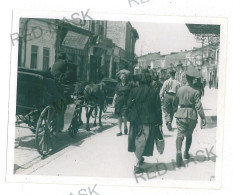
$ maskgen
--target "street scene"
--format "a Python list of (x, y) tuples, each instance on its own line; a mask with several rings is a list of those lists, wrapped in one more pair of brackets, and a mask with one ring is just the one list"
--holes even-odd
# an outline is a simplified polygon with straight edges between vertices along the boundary
[(118, 178), (134, 178), (137, 184), (151, 179), (168, 180), (215, 181), (216, 150), (218, 75), (220, 44), (220, 26), (205, 24), (155, 24), (151, 23), (90, 20), (86, 21), (30, 18), (20, 18), (18, 41), (18, 67), (15, 133), (14, 166), (14, 174), (21, 175), (64, 176)]

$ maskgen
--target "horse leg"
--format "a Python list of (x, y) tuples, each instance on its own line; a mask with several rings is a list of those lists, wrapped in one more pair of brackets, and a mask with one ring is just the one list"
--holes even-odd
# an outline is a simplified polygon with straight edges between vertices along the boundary
[(102, 126), (102, 122), (101, 121), (102, 115), (103, 105), (100, 105), (99, 110), (100, 108), (99, 113), (99, 126)]
[(87, 131), (90, 131), (89, 122), (90, 117), (92, 112), (94, 108), (95, 107), (91, 107), (89, 111), (88, 112), (88, 107), (87, 110), (86, 115), (87, 119), (86, 128)]
[(97, 126), (96, 121), (97, 114), (98, 110), (97, 111), (97, 106), (95, 106), (94, 111), (94, 124), (92, 125)]

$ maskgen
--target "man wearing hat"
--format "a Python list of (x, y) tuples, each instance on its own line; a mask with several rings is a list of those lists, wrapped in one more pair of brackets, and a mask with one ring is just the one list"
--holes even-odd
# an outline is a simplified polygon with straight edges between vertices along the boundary
[(172, 123), (174, 114), (173, 109), (173, 102), (176, 94), (180, 86), (180, 83), (176, 80), (175, 79), (175, 72), (176, 71), (172, 70), (168, 73), (170, 74), (170, 78), (164, 82), (164, 83), (160, 92), (160, 95), (161, 101), (163, 104), (163, 110), (165, 114), (165, 117), (166, 125), (169, 131), (173, 130), (172, 129)]
[(66, 83), (68, 80), (69, 82), (70, 76), (72, 72), (73, 71), (69, 70), (69, 62), (68, 64), (66, 53), (62, 52), (60, 53), (59, 54), (58, 59), (54, 64), (52, 67), (51, 72), (54, 77), (60, 82), (62, 83)]
[(179, 168), (182, 164), (182, 151), (181, 153), (182, 143), (185, 137), (186, 137), (186, 141), (184, 155), (184, 159), (189, 159), (189, 151), (192, 141), (192, 134), (196, 126), (198, 117), (197, 115), (198, 113), (201, 118), (203, 127), (206, 123), (205, 116), (200, 98), (200, 94), (198, 90), (194, 88), (193, 84), (193, 80), (198, 77), (199, 77), (199, 73), (196, 69), (192, 67), (188, 67), (186, 74), (187, 84), (181, 87), (180, 87), (178, 91), (174, 100), (174, 111), (177, 111), (175, 116), (178, 130), (176, 142), (177, 155), (176, 158), (177, 165)]

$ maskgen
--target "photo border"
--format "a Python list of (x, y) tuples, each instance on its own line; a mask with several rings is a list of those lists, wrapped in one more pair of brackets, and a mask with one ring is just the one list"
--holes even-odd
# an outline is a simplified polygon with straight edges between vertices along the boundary
[[(166, 187), (179, 188), (220, 189), (222, 180), (223, 140), (224, 130), (223, 132), (224, 122), (226, 85), (227, 39), (227, 25), (228, 23), (227, 18), (205, 17), (193, 17), (171, 16), (164, 16), (133, 14), (113, 13), (95, 13), (90, 10), (91, 17), (95, 20), (124, 21), (146, 22), (161, 23), (183, 23), (212, 24), (221, 25), (220, 34), (220, 50), (218, 72), (219, 83), (218, 85), (217, 118), (216, 143), (216, 153), (217, 157), (215, 167), (215, 181), (196, 181), (174, 180), (161, 180), (157, 179), (156, 180), (147, 180), (146, 182), (136, 183), (134, 178), (127, 179), (123, 178), (105, 178), (97, 177), (99, 178), (85, 177), (46, 176), (24, 175), (17, 175), (13, 174), (14, 166), (14, 158), (15, 124), (17, 75), (18, 51), (18, 42), (12, 48), (11, 54), (10, 83), (9, 110), (7, 157), (6, 178), (6, 182), (21, 183), (35, 183), (52, 184), (87, 185), (118, 186), (141, 187)], [(21, 17), (62, 19), (64, 17), (70, 18), (72, 11), (68, 12), (28, 10), (14, 10), (12, 13), (12, 33), (19, 33), (19, 18)]]

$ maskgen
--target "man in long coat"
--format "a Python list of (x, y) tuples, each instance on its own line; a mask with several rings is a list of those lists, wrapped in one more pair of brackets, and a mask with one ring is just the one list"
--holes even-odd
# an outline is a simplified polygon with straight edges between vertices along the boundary
[(137, 159), (134, 168), (134, 173), (140, 173), (144, 171), (140, 166), (144, 160), (143, 156), (152, 156), (153, 154), (155, 137), (158, 129), (162, 124), (162, 117), (161, 104), (159, 94), (151, 85), (151, 77), (147, 71), (146, 73), (146, 69), (141, 76), (139, 83), (139, 86), (131, 90), (128, 100), (128, 104), (129, 112), (128, 119), (130, 122), (130, 129), (128, 139), (128, 152), (135, 152), (136, 157)]

